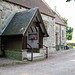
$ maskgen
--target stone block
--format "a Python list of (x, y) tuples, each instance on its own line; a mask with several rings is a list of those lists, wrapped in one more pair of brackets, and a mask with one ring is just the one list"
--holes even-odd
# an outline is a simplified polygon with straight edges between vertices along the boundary
[(22, 60), (22, 51), (14, 50), (7, 50), (5, 51), (6, 53), (6, 57), (19, 60)]
[(45, 55), (46, 53), (46, 49), (41, 48), (40, 50), (40, 54)]
[(28, 59), (27, 58), (27, 50), (25, 49), (26, 50), (22, 50), (22, 60)]

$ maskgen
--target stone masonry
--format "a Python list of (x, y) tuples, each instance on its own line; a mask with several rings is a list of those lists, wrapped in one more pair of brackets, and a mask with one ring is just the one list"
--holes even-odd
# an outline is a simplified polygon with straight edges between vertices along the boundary
[[(60, 24), (55, 24), (55, 33), (57, 33), (57, 45), (67, 46), (66, 45), (66, 26), (58, 25)], [(63, 49), (64, 49), (64, 48), (63, 47)]]
[[(10, 21), (15, 12), (24, 11), (27, 9), (20, 6), (9, 3), (2, 0), (0, 0), (0, 7), (1, 13), (0, 11), (1, 17), (0, 22), (1, 20), (0, 30), (3, 31), (6, 26), (7, 23), (8, 25), (9, 21), (9, 19)], [(54, 29), (55, 19), (51, 17), (41, 14), (43, 20), (46, 26), (47, 32), (48, 30), (49, 37), (47, 38), (42, 39), (44, 40), (44, 45), (48, 46), (50, 51), (54, 51), (55, 50), (54, 45), (55, 47), (55, 34)], [(1, 31), (0, 34), (2, 33)]]

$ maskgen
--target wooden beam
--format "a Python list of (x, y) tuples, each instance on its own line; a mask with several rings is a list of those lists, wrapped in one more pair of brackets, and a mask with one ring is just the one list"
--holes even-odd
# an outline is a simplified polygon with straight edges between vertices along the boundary
[(37, 28), (35, 27), (36, 32), (38, 32)]
[(1, 48), (2, 56), (5, 57), (6, 57), (5, 50), (4, 41), (4, 37), (1, 37)]
[(27, 36), (23, 36), (22, 39), (22, 49), (26, 49), (27, 47)]
[(36, 17), (37, 22), (38, 20), (38, 18)]
[(40, 22), (32, 22), (35, 23), (36, 25), (36, 23), (40, 24), (42, 22), (38, 21)]
[(36, 16), (36, 18), (37, 22), (35, 23), (41, 23), (41, 20), (40, 22)]
[(33, 60), (33, 48), (31, 51), (31, 63)]
[(33, 30), (31, 26), (30, 28), (33, 33)]

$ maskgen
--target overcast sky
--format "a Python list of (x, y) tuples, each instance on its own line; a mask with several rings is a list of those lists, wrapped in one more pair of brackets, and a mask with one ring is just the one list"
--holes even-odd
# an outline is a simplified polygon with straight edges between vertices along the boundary
[(74, 27), (73, 38), (74, 40), (75, 38), (75, 1), (73, 0), (69, 2), (66, 2), (66, 0), (45, 0), (45, 1), (54, 11), (55, 8), (54, 7), (56, 6), (57, 13), (58, 12), (61, 16), (66, 18), (67, 20), (68, 18), (68, 25), (72, 27), (73, 29)]

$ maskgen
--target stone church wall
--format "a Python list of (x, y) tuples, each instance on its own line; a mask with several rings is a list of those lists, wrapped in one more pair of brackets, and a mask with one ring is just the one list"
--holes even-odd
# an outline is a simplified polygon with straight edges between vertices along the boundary
[[(1, 16), (1, 21), (0, 19), (1, 22), (0, 31), (2, 31), (4, 30), (7, 24), (8, 24), (15, 12), (24, 11), (27, 9), (22, 7), (6, 2), (1, 0), (0, 2), (0, 6), (1, 14), (0, 12)], [(49, 47), (49, 51), (54, 51), (55, 50), (54, 46), (55, 48), (55, 34), (54, 29), (55, 19), (51, 17), (41, 14), (42, 18), (44, 22), (49, 35), (49, 37), (43, 39), (44, 41), (44, 45), (48, 46)], [(3, 32), (0, 32), (1, 33)]]
[(57, 33), (57, 44), (58, 46), (63, 45), (61, 46), (66, 46), (66, 26), (61, 25), (57, 24), (55, 24), (55, 33)]
[(49, 37), (45, 38), (44, 39), (44, 45), (45, 45), (49, 47), (49, 52), (55, 51), (55, 37), (54, 39), (55, 35), (53, 34), (55, 34), (54, 30), (55, 20), (54, 18), (47, 16), (46, 16), (42, 14), (42, 18), (46, 27), (47, 31), (49, 35)]

